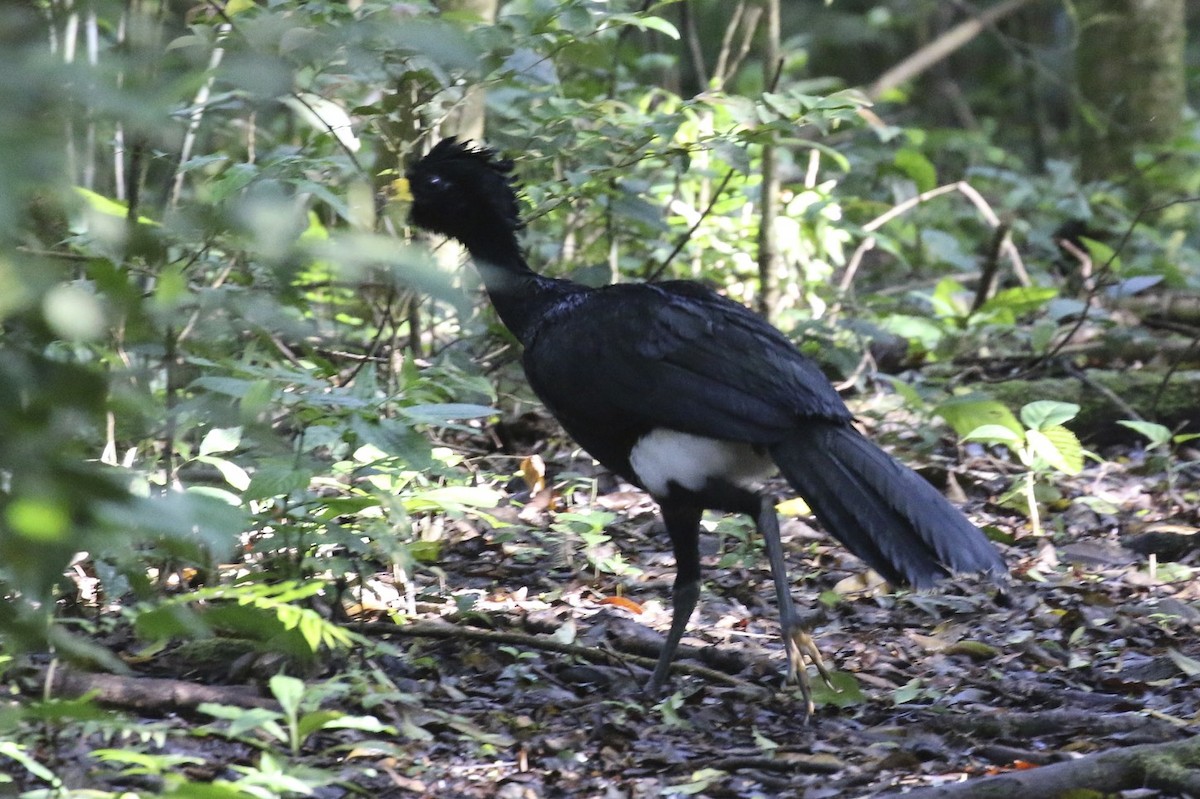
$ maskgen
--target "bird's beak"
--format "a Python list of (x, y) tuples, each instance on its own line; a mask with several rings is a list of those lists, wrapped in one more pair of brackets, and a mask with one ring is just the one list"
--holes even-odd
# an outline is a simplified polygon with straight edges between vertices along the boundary
[(398, 201), (409, 202), (413, 202), (413, 197), (411, 193), (409, 180), (403, 176), (391, 182), (391, 186), (393, 193), (393, 199)]

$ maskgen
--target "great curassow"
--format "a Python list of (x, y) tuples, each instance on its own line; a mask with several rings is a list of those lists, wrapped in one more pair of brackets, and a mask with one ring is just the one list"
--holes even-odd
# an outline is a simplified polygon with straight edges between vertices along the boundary
[(852, 415), (825, 376), (783, 334), (743, 306), (691, 281), (590, 287), (533, 273), (524, 259), (516, 235), (522, 226), (509, 162), (489, 149), (447, 138), (406, 170), (414, 226), (458, 240), (469, 252), (500, 319), (524, 347), (523, 364), (530, 386), (570, 436), (605, 467), (647, 491), (658, 502), (677, 562), (670, 630), (647, 689), (656, 693), (661, 687), (700, 593), (699, 523), (704, 509), (750, 515), (764, 540), (776, 592), (790, 681), (799, 681), (809, 714), (813, 710), (805, 656), (829, 679), (819, 652), (793, 607), (773, 498), (757, 487), (759, 482), (779, 470), (830, 534), (892, 583), (928, 588), (953, 572), (1003, 573), (1005, 564), (987, 538), (927, 482), (870, 442), (852, 426)]

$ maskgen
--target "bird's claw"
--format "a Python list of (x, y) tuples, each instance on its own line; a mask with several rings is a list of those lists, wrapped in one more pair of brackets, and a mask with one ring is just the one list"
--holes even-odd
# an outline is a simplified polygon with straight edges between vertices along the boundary
[(810, 661), (815, 666), (825, 684), (832, 690), (837, 690), (832, 681), (832, 676), (826, 666), (814, 640), (806, 629), (795, 627), (784, 632), (784, 638), (789, 666), (787, 678), (789, 683), (798, 684), (805, 704), (805, 723), (809, 720), (815, 709), (807, 666)]

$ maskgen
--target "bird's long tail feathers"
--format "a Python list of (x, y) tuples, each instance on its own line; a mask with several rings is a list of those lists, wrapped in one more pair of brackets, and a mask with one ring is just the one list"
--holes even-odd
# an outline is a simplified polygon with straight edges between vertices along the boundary
[(771, 454), (785, 476), (830, 534), (891, 582), (905, 582), (919, 588), (929, 587), (950, 573), (969, 572), (1003, 573), (1006, 568), (994, 545), (928, 482), (889, 456), (848, 425), (808, 423), (771, 448)]

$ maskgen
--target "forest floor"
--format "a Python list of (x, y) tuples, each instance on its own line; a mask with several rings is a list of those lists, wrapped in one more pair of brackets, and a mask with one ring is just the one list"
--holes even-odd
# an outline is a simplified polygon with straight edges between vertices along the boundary
[[(861, 563), (797, 516), (782, 526), (794, 593), (802, 608), (819, 609), (812, 631), (842, 691), (816, 686), (819, 706), (808, 724), (796, 689), (782, 684), (784, 666), (770, 575), (749, 525), (715, 518), (704, 541), (705, 589), (667, 693), (656, 701), (640, 693), (668, 618), (673, 561), (652, 504), (639, 492), (603, 481), (597, 497), (545, 492), (486, 517), (468, 517), (445, 525), (436, 563), (364, 577), (348, 626), (369, 641), (308, 668), (297, 727), (276, 716), (265, 683), (281, 666), (261, 658), (236, 675), (227, 660), (203, 668), (168, 651), (134, 658), (135, 643), (111, 640), (137, 673), (117, 688), (76, 672), (71, 693), (91, 689), (124, 719), (121, 733), (96, 721), (79, 736), (48, 736), (33, 751), (66, 787), (170, 793), (177, 796), (462, 797), (867, 797), (925, 789), (911, 796), (1056, 796), (1073, 787), (1076, 797), (1181, 797), (1196, 794), (1200, 713), (1200, 574), (1194, 477), (1181, 470), (1174, 485), (1139, 453), (1125, 453), (1056, 482), (1063, 496), (1046, 514), (1047, 535), (1032, 536), (1026, 517), (988, 503), (1011, 481), (982, 453), (957, 475), (969, 516), (995, 534), (1013, 575), (1007, 586), (956, 580), (937, 593), (896, 592), (864, 578)], [(141, 729), (141, 749), (175, 759), (138, 773), (127, 758), (96, 759), (97, 741), (109, 735), (109, 751), (128, 751)], [(1183, 758), (1110, 763), (1096, 755), (1148, 744)], [(172, 772), (192, 786), (213, 782), (230, 787), (209, 795), (179, 789)], [(22, 789), (44, 784), (0, 759)], [(197, 700), (229, 706), (223, 717), (195, 710)], [(585, 471), (586, 462), (550, 464)], [(189, 686), (214, 692), (189, 698)]]

